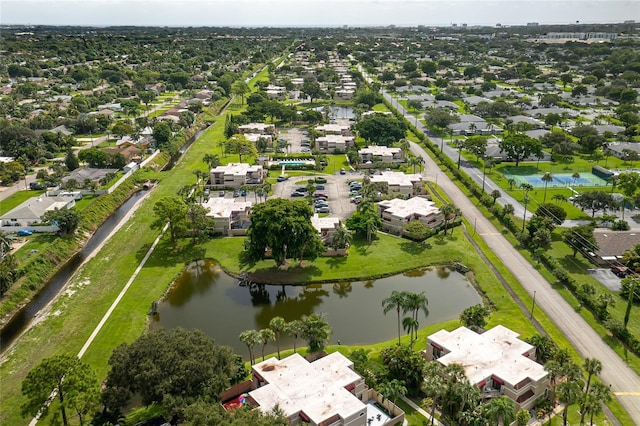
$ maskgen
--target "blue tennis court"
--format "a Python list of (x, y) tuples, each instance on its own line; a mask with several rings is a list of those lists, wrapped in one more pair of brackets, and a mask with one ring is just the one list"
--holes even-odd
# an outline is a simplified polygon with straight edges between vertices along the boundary
[[(589, 172), (580, 173), (580, 177), (574, 178), (570, 173), (564, 173), (552, 174), (553, 180), (547, 183), (547, 188), (560, 187), (567, 187), (571, 186), (580, 187), (591, 187), (606, 186), (607, 182), (600, 178)], [(521, 175), (511, 174), (506, 171), (504, 172), (505, 178), (515, 180), (517, 187), (524, 183), (528, 183), (535, 187), (544, 187), (545, 183), (542, 179), (542, 174), (534, 175)]]

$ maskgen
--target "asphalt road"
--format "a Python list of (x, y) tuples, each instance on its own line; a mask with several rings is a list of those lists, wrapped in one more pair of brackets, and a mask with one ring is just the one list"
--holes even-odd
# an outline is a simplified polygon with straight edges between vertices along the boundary
[(415, 143), (411, 143), (411, 150), (416, 155), (422, 156), (425, 160), (426, 179), (435, 182), (438, 175), (438, 184), (447, 194), (455, 205), (459, 207), (467, 219), (475, 225), (476, 231), (527, 291), (536, 298), (536, 309), (542, 309), (565, 335), (569, 341), (583, 357), (598, 358), (604, 367), (600, 376), (603, 382), (610, 385), (613, 392), (623, 392), (628, 394), (616, 396), (637, 424), (640, 424), (640, 379), (582, 318), (549, 284), (531, 264), (515, 250), (507, 240), (462, 192), (438, 167), (424, 149)]
[[(627, 411), (636, 424), (640, 424), (640, 378), (602, 339), (586, 322), (549, 284), (532, 265), (517, 252), (507, 240), (462, 192), (445, 173), (441, 173), (437, 165), (421, 146), (412, 142), (411, 149), (414, 154), (423, 157), (425, 161), (425, 177), (441, 186), (455, 205), (459, 207), (467, 220), (474, 223), (475, 228), (489, 247), (517, 279), (531, 296), (535, 295), (537, 309), (542, 309), (563, 333), (582, 357), (590, 357), (600, 359), (603, 367), (600, 377), (605, 384), (609, 384), (616, 397)], [(371, 80), (362, 68), (358, 66), (365, 79)], [(389, 95), (383, 92), (387, 100)], [(401, 112), (406, 113), (402, 107)]]

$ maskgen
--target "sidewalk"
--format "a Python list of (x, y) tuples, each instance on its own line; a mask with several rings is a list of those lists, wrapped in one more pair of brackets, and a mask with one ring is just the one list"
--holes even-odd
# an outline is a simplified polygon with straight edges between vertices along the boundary
[(432, 420), (434, 425), (441, 426), (445, 426), (440, 421), (436, 419), (431, 417), (431, 415), (408, 398), (404, 396), (401, 396), (401, 399), (424, 417), (428, 419), (431, 423)]

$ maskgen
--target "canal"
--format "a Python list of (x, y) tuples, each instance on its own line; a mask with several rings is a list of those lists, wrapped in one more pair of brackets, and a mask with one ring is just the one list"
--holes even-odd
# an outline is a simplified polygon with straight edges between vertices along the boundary
[[(239, 286), (236, 279), (226, 274), (215, 261), (192, 262), (177, 280), (159, 307), (151, 327), (179, 327), (200, 329), (220, 344), (229, 345), (238, 353), (247, 355), (247, 349), (237, 338), (243, 330), (266, 328), (273, 317), (279, 316), (291, 321), (313, 313), (324, 314), (334, 331), (331, 337), (331, 343), (354, 344), (371, 344), (397, 337), (397, 316), (395, 310), (383, 315), (382, 300), (388, 297), (392, 291), (425, 292), (429, 302), (429, 316), (420, 313), (419, 322), (421, 327), (457, 318), (464, 309), (481, 302), (481, 297), (463, 275), (443, 267), (416, 271), (372, 281), (328, 284), (314, 284), (305, 286), (269, 285), (246, 287)], [(292, 347), (292, 341), (284, 339), (280, 347)], [(266, 351), (275, 351), (275, 345), (269, 345)], [(298, 344), (306, 345), (299, 339)]]

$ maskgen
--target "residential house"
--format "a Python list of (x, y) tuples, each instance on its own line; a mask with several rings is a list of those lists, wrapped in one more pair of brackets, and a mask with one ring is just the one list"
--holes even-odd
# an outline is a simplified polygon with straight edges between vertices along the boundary
[(108, 174), (112, 173), (114, 174), (118, 172), (118, 169), (106, 169), (90, 168), (79, 168), (72, 171), (69, 175), (62, 178), (62, 182), (64, 183), (71, 179), (73, 179), (81, 185), (88, 179), (94, 182), (98, 183), (102, 179)]
[(509, 120), (515, 125), (521, 123), (525, 123), (531, 127), (531, 129), (540, 129), (545, 127), (545, 123), (538, 119), (531, 117), (522, 115), (513, 116), (507, 117), (505, 121)]
[(460, 327), (452, 331), (441, 330), (427, 337), (427, 349), (421, 353), (428, 361), (436, 360), (444, 366), (458, 364), (462, 366), (470, 383), (479, 387), (484, 400), (504, 395), (516, 403), (518, 409), (530, 410), (537, 399), (545, 395), (549, 384), (549, 375), (543, 366), (535, 361), (535, 347), (519, 339), (519, 334), (499, 324), (484, 333), (479, 334), (465, 327)]
[(250, 215), (252, 202), (248, 201), (241, 201), (231, 198), (212, 197), (201, 205), (207, 210), (206, 218), (213, 222), (213, 230), (224, 235), (246, 235), (248, 229), (250, 225)]
[(354, 98), (355, 91), (351, 88), (348, 88), (345, 87), (335, 90), (334, 95), (334, 99), (339, 100), (350, 100)]
[(66, 126), (62, 125), (60, 125), (49, 130), (49, 132), (54, 133), (59, 133), (63, 135), (64, 136), (69, 136), (73, 134)]
[(354, 145), (355, 141), (354, 136), (348, 135), (347, 136), (334, 134), (327, 134), (327, 135), (316, 138), (316, 145), (318, 150), (322, 152), (327, 152), (331, 153), (336, 152), (345, 152)]
[(333, 238), (336, 234), (337, 230), (342, 227), (342, 223), (340, 219), (336, 217), (319, 217), (317, 214), (311, 217), (311, 222), (318, 232), (322, 241), (326, 246), (331, 245)]
[(251, 184), (262, 184), (266, 172), (261, 165), (251, 165), (247, 163), (230, 163), (223, 166), (218, 166), (210, 171), (210, 184), (211, 188), (216, 189), (230, 188), (237, 189), (244, 185)]
[(403, 235), (405, 226), (410, 222), (417, 220), (433, 229), (439, 227), (444, 221), (444, 216), (434, 203), (422, 197), (414, 197), (407, 200), (398, 198), (382, 201), (377, 204), (379, 213), (383, 220), (383, 228), (387, 231), (399, 235)]
[(120, 103), (109, 103), (105, 104), (99, 105), (98, 104), (97, 109), (100, 110), (108, 109), (112, 111), (119, 112), (123, 110), (123, 109)]
[(633, 142), (614, 142), (606, 144), (605, 151), (609, 154), (619, 158), (623, 159), (627, 157), (627, 152), (632, 151), (640, 155), (640, 144)]
[(75, 206), (75, 201), (73, 197), (52, 197), (41, 196), (30, 198), (21, 204), (0, 217), (0, 224), (3, 226), (28, 226), (42, 221), (42, 217), (47, 211), (56, 210), (62, 210), (69, 209)]
[(142, 157), (142, 150), (134, 146), (128, 145), (129, 146), (120, 147), (104, 148), (103, 151), (109, 154), (122, 154), (127, 162), (129, 162), (143, 158)]
[(381, 162), (385, 164), (396, 163), (401, 163), (405, 161), (402, 155), (402, 149), (397, 147), (375, 146), (369, 146), (358, 151), (364, 166), (377, 162)]
[(627, 251), (633, 249), (636, 245), (640, 244), (640, 231), (613, 231), (609, 229), (595, 229), (594, 236), (598, 248), (595, 252), (587, 252), (588, 257), (595, 263), (602, 266), (609, 266), (612, 264), (617, 264), (622, 261), (623, 254)]
[(371, 183), (377, 187), (379, 191), (392, 196), (402, 195), (407, 198), (410, 196), (422, 193), (423, 188), (422, 183), (422, 177), (418, 174), (407, 174), (400, 172), (388, 171), (384, 171), (379, 174), (375, 174), (371, 176)]
[(283, 87), (270, 85), (266, 87), (265, 92), (269, 98), (269, 99), (274, 100), (283, 101), (287, 99), (288, 97), (288, 92), (285, 87)]
[[(247, 383), (249, 391), (238, 398), (225, 402), (225, 407), (238, 407), (237, 401), (241, 401), (240, 406), (248, 405), (269, 414), (277, 406), (292, 425), (308, 424), (314, 426), (366, 426), (375, 421), (376, 426), (389, 426), (403, 423), (405, 413), (387, 399), (385, 400), (373, 390), (368, 388), (363, 378), (353, 370), (353, 363), (338, 351), (310, 362), (297, 353), (280, 360), (273, 357), (252, 366), (252, 381)], [(377, 404), (385, 406), (386, 413), (376, 407)]]

